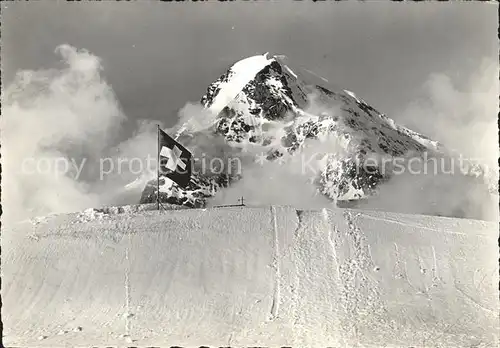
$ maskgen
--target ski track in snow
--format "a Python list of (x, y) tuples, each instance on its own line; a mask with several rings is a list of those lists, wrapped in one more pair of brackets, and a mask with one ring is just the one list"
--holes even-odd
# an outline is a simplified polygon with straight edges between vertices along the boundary
[(280, 270), (280, 254), (279, 241), (277, 221), (276, 210), (275, 206), (271, 206), (272, 219), (272, 223), (274, 236), (274, 253), (273, 267), (275, 271), (274, 290), (272, 302), (271, 313), (271, 320), (277, 318), (278, 314), (279, 307), (280, 301), (280, 279), (281, 275)]
[[(333, 260), (334, 260), (335, 264), (337, 279), (341, 279), (340, 275), (339, 260), (337, 253), (338, 242), (337, 240), (339, 237), (339, 233), (337, 229), (328, 228), (328, 240)], [(323, 218), (325, 225), (329, 226), (329, 217), (328, 210), (325, 208), (322, 209)]]
[(130, 239), (130, 230), (126, 230), (127, 245), (125, 249), (125, 261), (126, 265), (125, 274), (125, 308), (126, 312), (124, 314), (124, 318), (126, 322), (125, 330), (125, 334), (126, 338), (130, 338), (131, 324), (131, 318), (133, 315), (131, 312), (131, 290), (130, 277), (131, 271), (130, 258), (129, 256), (131, 240)]
[[(350, 257), (341, 265), (340, 278), (342, 280), (343, 292), (342, 298), (348, 317), (346, 321), (347, 325), (345, 328), (346, 332), (351, 332), (353, 341), (359, 341), (360, 330), (366, 325), (360, 314), (367, 317), (378, 315), (380, 311), (384, 311), (385, 309), (380, 302), (378, 292), (374, 290), (376, 288), (366, 273), (374, 266), (365, 240), (363, 236), (355, 222), (355, 217), (352, 212), (346, 210), (343, 215), (348, 227), (346, 231), (349, 243), (352, 251)], [(363, 300), (359, 295), (361, 291), (368, 292), (367, 297)]]

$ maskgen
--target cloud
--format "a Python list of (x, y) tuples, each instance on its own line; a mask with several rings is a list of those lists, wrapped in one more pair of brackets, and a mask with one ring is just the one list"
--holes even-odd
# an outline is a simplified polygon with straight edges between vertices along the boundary
[[(443, 73), (432, 74), (422, 87), (423, 97), (412, 102), (398, 117), (400, 123), (444, 144), (449, 149), (454, 150), (473, 162), (481, 164), (485, 167), (487, 175), (486, 183), (494, 187), (498, 181), (498, 159), (499, 155), (498, 136), (498, 97), (499, 93), (498, 74), (498, 63), (484, 59), (478, 66), (477, 72), (471, 75), (466, 85), (460, 89), (451, 77)], [(380, 196), (363, 206), (370, 209), (379, 209), (409, 213), (421, 213), (494, 220), (498, 220), (498, 196), (486, 191), (484, 185), (479, 185), (470, 178), (457, 175), (423, 173), (418, 175), (406, 173), (395, 177), (380, 187)]]
[(498, 99), (499, 91), (498, 62), (485, 59), (478, 64), (478, 70), (471, 75), (464, 87), (458, 88), (451, 77), (443, 73), (432, 74), (422, 87), (424, 97), (414, 101), (398, 116), (399, 122), (432, 138), (441, 142), (449, 148), (454, 149), (468, 158), (475, 159), (488, 165), (492, 168), (496, 168), (499, 155), (498, 136)]
[(122, 175), (111, 175), (105, 183), (99, 180), (99, 160), (110, 156), (115, 160), (119, 157), (144, 157), (155, 150), (155, 129), (139, 121), (136, 132), (130, 139), (116, 147), (117, 139), (123, 123), (127, 120), (111, 87), (102, 77), (101, 59), (85, 50), (79, 50), (68, 45), (60, 45), (55, 52), (62, 58), (62, 66), (57, 69), (48, 69), (19, 71), (13, 81), (2, 93), (2, 117), (0, 123), (2, 135), (2, 199), (5, 222), (55, 212), (70, 212), (111, 202), (118, 203), (115, 199), (130, 176), (127, 168)]
[(485, 186), (475, 181), (473, 177), (440, 173), (435, 174), (432, 170), (425, 171), (422, 167), (412, 165), (412, 172), (407, 171), (393, 176), (389, 181), (379, 186), (377, 195), (360, 204), (360, 208), (374, 210), (378, 210), (412, 214), (420, 214), (477, 219), (498, 220), (498, 198), (491, 194)]
[[(303, 146), (292, 156), (282, 146), (282, 139), (287, 133), (286, 129), (294, 122), (302, 122), (288, 115), (283, 121), (274, 121), (264, 124), (266, 137), (274, 139), (270, 145), (262, 146), (249, 143), (243, 144), (244, 152), (239, 155), (242, 162), (242, 178), (227, 188), (219, 191), (214, 198), (209, 201), (209, 206), (228, 204), (236, 204), (243, 195), (248, 205), (262, 206), (269, 205), (288, 205), (304, 209), (317, 209), (334, 206), (334, 202), (319, 192), (316, 182), (326, 163), (323, 160), (326, 154), (334, 153), (338, 156), (346, 155), (345, 150), (335, 136), (326, 137), (321, 140), (306, 139)], [(325, 114), (336, 115), (341, 111), (338, 105), (326, 105), (320, 102), (317, 94), (311, 94), (308, 98), (308, 103), (305, 111), (311, 114)], [(283, 158), (269, 161), (264, 158), (275, 150), (283, 153)]]

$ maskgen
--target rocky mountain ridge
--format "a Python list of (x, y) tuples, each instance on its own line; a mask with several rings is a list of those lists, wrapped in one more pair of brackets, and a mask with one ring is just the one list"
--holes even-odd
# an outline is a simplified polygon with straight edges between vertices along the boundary
[[(212, 118), (204, 121), (209, 127), (197, 127), (197, 122), (180, 125), (175, 135), (178, 141), (193, 152), (195, 159), (203, 156), (225, 158), (232, 156), (244, 158), (260, 150), (269, 162), (278, 159), (286, 163), (286, 159), (304, 151), (308, 146), (317, 147), (322, 150), (314, 152), (317, 171), (310, 180), (320, 193), (337, 202), (355, 201), (368, 198), (375, 193), (378, 185), (390, 179), (393, 173), (390, 168), (383, 168), (375, 162), (368, 163), (368, 159), (390, 159), (430, 156), (445, 156), (446, 151), (442, 145), (418, 133), (396, 124), (393, 120), (381, 113), (350, 91), (339, 89), (321, 78), (317, 78), (303, 69), (292, 69), (284, 56), (271, 56), (267, 53), (238, 61), (207, 88), (207, 92), (201, 99), (202, 106)], [(160, 201), (193, 207), (203, 207), (209, 198), (245, 175), (245, 171), (234, 174), (227, 170), (209, 172), (196, 170), (199, 164), (194, 163), (195, 171), (192, 182), (187, 188), (181, 188), (167, 178), (160, 178)], [(150, 203), (156, 201), (156, 180), (148, 183), (142, 194), (141, 203)]]

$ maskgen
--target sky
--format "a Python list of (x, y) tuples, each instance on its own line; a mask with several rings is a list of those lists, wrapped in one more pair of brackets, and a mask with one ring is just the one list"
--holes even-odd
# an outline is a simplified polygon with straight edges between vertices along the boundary
[[(381, 112), (398, 122), (472, 158), (479, 158), (497, 173), (498, 147), (497, 117), (498, 109), (498, 5), (475, 2), (415, 3), (372, 2), (250, 1), (194, 3), (190, 2), (169, 3), (156, 1), (116, 2), (72, 2), (48, 1), (1, 3), (2, 116), (1, 120), (3, 181), (2, 202), (16, 219), (26, 215), (71, 211), (111, 204), (131, 204), (137, 202), (144, 186), (126, 186), (151, 167), (132, 168), (132, 159), (156, 158), (156, 124), (170, 128), (198, 102), (208, 86), (238, 60), (267, 52), (287, 56), (292, 65), (310, 70), (344, 89), (350, 90)], [(23, 165), (26, 159), (35, 161), (37, 172), (28, 172)], [(122, 170), (118, 160), (129, 158), (128, 167)], [(295, 177), (283, 183), (287, 188), (296, 186)], [(392, 192), (399, 198), (401, 189), (395, 188)], [(103, 160), (114, 168), (103, 168)], [(444, 200), (457, 198), (445, 196)]]
[(60, 58), (53, 52), (58, 45), (68, 44), (80, 49), (86, 49), (102, 59), (103, 73), (129, 118), (161, 119), (168, 123), (175, 123), (177, 112), (187, 101), (198, 101), (207, 88), (229, 65), (242, 58), (267, 51), (287, 55), (294, 65), (300, 65), (357, 94), (380, 110), (397, 120), (398, 114), (416, 97), (431, 73), (444, 73), (452, 77), (459, 89), (477, 69), (479, 63), (483, 58), (498, 59), (497, 6), (478, 3), (373, 3), (351, 2), (344, 3), (300, 1), (255, 2), (251, 1), (196, 3), (126, 2), (95, 2), (69, 3), (61, 1), (2, 3), (2, 63), (4, 83), (9, 84), (17, 70), (55, 67)]

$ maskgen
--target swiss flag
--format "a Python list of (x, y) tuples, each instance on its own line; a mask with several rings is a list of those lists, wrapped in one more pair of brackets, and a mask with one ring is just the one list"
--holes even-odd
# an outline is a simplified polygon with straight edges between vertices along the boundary
[(181, 187), (186, 187), (189, 183), (191, 179), (192, 169), (192, 162), (191, 164), (192, 155), (186, 148), (160, 129), (159, 129), (159, 175), (163, 175), (175, 182)]

